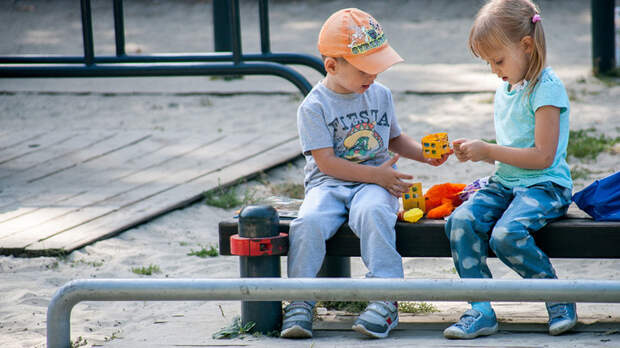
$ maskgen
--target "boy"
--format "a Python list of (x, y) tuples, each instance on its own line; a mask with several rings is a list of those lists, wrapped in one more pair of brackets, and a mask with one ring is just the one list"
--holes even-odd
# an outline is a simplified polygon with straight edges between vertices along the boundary
[[(352, 8), (337, 11), (325, 22), (319, 35), (318, 48), (323, 57), (327, 76), (313, 88), (298, 109), (298, 128), (303, 152), (306, 158), (305, 175), (305, 198), (299, 212), (299, 217), (291, 222), (289, 238), (288, 277), (316, 277), (325, 256), (325, 243), (347, 219), (352, 231), (360, 238), (362, 258), (369, 271), (365, 277), (403, 278), (402, 260), (395, 248), (395, 225), (400, 196), (411, 185), (405, 181), (413, 177), (393, 169), (399, 155), (435, 166), (442, 164), (448, 156), (433, 160), (423, 158), (421, 144), (402, 133), (396, 119), (390, 90), (375, 81), (378, 73), (403, 60), (388, 44), (380, 24), (370, 15), (358, 9)], [(353, 325), (354, 330), (374, 338), (386, 337), (398, 322), (397, 302), (376, 301), (370, 303)], [(308, 301), (295, 301), (285, 308), (281, 338), (312, 338), (312, 310), (315, 303)], [(388, 149), (396, 153), (391, 159)]]

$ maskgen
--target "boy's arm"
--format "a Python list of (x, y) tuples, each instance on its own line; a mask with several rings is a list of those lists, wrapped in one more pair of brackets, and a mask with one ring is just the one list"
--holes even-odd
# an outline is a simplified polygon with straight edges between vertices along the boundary
[(311, 153), (321, 172), (341, 180), (355, 182), (373, 183), (382, 186), (391, 194), (399, 198), (402, 193), (407, 192), (410, 184), (402, 180), (409, 180), (413, 178), (412, 176), (399, 172), (392, 167), (398, 160), (399, 156), (397, 155), (378, 166), (365, 165), (346, 160), (335, 155), (332, 148), (322, 148), (320, 149), (312, 150)]
[(406, 158), (422, 162), (426, 162), (426, 160), (423, 156), (423, 150), (421, 144), (405, 134), (401, 132), (401, 134), (391, 139), (389, 143), (389, 150), (393, 152), (397, 153)]
[(467, 159), (474, 161), (486, 161), (490, 162), (497, 161), (521, 168), (526, 169), (545, 169), (552, 165), (555, 157), (559, 136), (560, 109), (553, 106), (544, 106), (537, 109), (535, 113), (535, 142), (534, 147), (526, 148), (517, 148), (487, 143), (480, 140), (467, 140), (461, 139), (454, 141), (460, 143), (459, 147)]
[[(389, 150), (398, 154), (404, 157), (431, 165), (438, 166), (442, 164), (446, 161), (449, 156), (449, 154), (442, 155), (442, 158), (438, 159), (426, 158), (423, 155), (423, 149), (421, 143), (413, 139), (407, 135), (402, 133), (396, 137), (392, 138), (389, 143)], [(453, 152), (451, 150), (450, 154)]]

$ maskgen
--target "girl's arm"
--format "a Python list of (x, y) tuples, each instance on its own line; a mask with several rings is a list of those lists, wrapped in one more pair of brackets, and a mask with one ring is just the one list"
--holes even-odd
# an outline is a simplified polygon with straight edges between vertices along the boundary
[(544, 106), (537, 109), (535, 113), (535, 143), (534, 147), (528, 148), (516, 148), (487, 143), (480, 140), (472, 140), (460, 139), (455, 141), (455, 146), (458, 146), (459, 152), (463, 156), (458, 159), (477, 161), (497, 161), (525, 169), (543, 169), (548, 167), (553, 163), (557, 148), (559, 133), (560, 109), (553, 106)]
[(322, 148), (320, 149), (312, 150), (311, 153), (320, 170), (324, 173), (338, 179), (346, 181), (372, 183), (382, 186), (391, 194), (399, 198), (402, 193), (407, 192), (410, 184), (402, 180), (409, 180), (413, 178), (411, 175), (405, 174), (395, 170), (392, 166), (400, 159), (398, 154), (381, 165), (377, 166), (365, 165), (346, 160), (335, 155), (332, 148)]
[(431, 165), (438, 166), (442, 164), (446, 161), (450, 154), (445, 154), (439, 159), (425, 158), (423, 155), (423, 151), (421, 143), (412, 139), (412, 138), (403, 133), (402, 133), (396, 137), (391, 139), (389, 143), (389, 150), (393, 152), (397, 153), (404, 157)]

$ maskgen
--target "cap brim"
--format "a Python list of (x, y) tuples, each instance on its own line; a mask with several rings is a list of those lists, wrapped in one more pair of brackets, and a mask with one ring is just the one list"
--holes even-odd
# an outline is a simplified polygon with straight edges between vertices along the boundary
[(366, 55), (359, 55), (345, 56), (344, 59), (351, 64), (360, 70), (369, 74), (377, 74), (384, 71), (393, 65), (404, 61), (396, 51), (386, 44), (385, 46), (378, 50), (372, 52)]

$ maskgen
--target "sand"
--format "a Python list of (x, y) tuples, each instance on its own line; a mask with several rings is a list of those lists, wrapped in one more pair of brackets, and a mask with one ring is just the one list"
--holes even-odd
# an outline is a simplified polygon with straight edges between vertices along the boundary
[[(553, 338), (544, 333), (545, 311), (542, 303), (497, 303), (496, 308), (503, 330), (489, 338), (465, 342), (444, 340), (440, 332), (468, 306), (461, 302), (437, 302), (438, 313), (402, 316), (402, 325), (385, 341), (369, 341), (346, 329), (353, 317), (344, 313), (324, 313), (314, 340), (292, 341), (264, 337), (214, 341), (210, 336), (240, 313), (239, 302), (207, 302), (88, 302), (77, 305), (72, 312), (72, 341), (90, 346), (121, 347), (220, 346), (337, 347), (380, 346), (460, 347), (479, 346), (508, 347), (620, 347), (618, 331), (620, 304), (579, 304), (580, 332)], [(467, 52), (464, 39), (479, 1), (398, 1), (383, 3), (340, 1), (273, 1), (270, 5), (271, 14), (272, 50), (315, 54), (313, 41), (324, 17), (340, 7), (355, 6), (365, 8), (383, 22), (392, 44), (408, 61), (382, 75), (379, 80), (393, 89), (399, 121), (404, 131), (415, 138), (438, 131), (447, 131), (452, 139), (460, 137), (493, 138), (491, 93), (498, 80)], [(221, 129), (231, 132), (253, 120), (252, 127), (268, 127), (275, 122), (291, 122), (300, 99), (299, 93), (286, 81), (268, 77), (251, 77), (229, 83), (206, 78), (128, 79), (119, 86), (107, 80), (0, 80), (0, 118), (3, 131), (28, 127), (104, 127), (124, 129), (151, 127), (165, 130), (192, 129), (199, 131), (204, 121), (199, 115), (226, 113), (231, 116)], [(0, 347), (45, 347), (47, 309), (51, 297), (60, 286), (74, 279), (108, 278), (238, 278), (237, 257), (198, 258), (187, 253), (217, 245), (217, 222), (232, 218), (236, 209), (219, 209), (200, 202), (165, 215), (111, 238), (77, 250), (65, 257), (20, 258), (0, 256)], [(571, 130), (593, 128), (609, 137), (620, 136), (620, 87), (617, 80), (607, 83), (591, 76), (589, 13), (587, 1), (545, 2), (541, 2), (549, 43), (549, 62), (563, 79), (571, 97)], [(211, 27), (184, 31), (179, 22), (191, 28), (209, 14), (210, 2), (194, 1), (173, 2), (145, 1), (127, 4), (126, 15), (132, 18), (130, 48), (147, 52), (165, 48), (178, 52), (199, 50), (198, 41), (212, 42)], [(25, 30), (29, 20), (53, 27), (54, 19), (73, 18), (76, 12), (63, 12), (60, 5), (37, 1), (1, 4), (1, 22), (10, 23), (8, 32), (0, 37), (0, 54), (40, 52), (41, 47), (55, 47), (44, 32)], [(492, 173), (492, 166), (480, 163), (461, 164), (453, 158), (444, 165), (434, 169), (406, 159), (398, 164), (426, 189), (441, 182), (467, 182)], [(620, 260), (567, 260), (553, 259), (553, 263), (562, 279), (620, 279)], [(303, 160), (299, 158), (267, 172), (260, 178), (239, 187), (240, 194), (249, 190), (258, 198), (272, 195), (270, 184), (303, 182)], [(450, 258), (406, 258), (404, 264), (407, 278), (456, 278)], [(595, 161), (570, 160), (571, 167), (589, 171), (587, 178), (575, 180), (575, 192), (597, 179), (619, 171), (618, 150), (600, 154)], [(517, 279), (515, 274), (496, 260), (490, 261), (495, 277), (501, 279)], [(171, 23), (172, 29), (158, 31), (161, 41), (147, 41), (152, 23)], [(161, 271), (150, 276), (134, 274), (132, 268), (157, 265)], [(257, 51), (257, 39), (244, 33), (244, 50)], [(362, 277), (366, 270), (357, 257), (353, 261), (353, 277)], [(66, 49), (56, 53), (76, 52), (75, 41), (66, 40), (57, 44)], [(136, 116), (128, 118), (114, 110), (120, 104)], [(255, 12), (254, 2), (242, 2), (243, 13)], [(256, 28), (256, 18), (248, 16), (245, 26)], [(230, 97), (211, 94), (216, 91), (234, 92)], [(320, 76), (303, 69), (315, 83)], [(261, 95), (261, 85), (276, 93)], [(107, 7), (97, 2), (95, 7), (102, 11)], [(181, 94), (191, 90), (198, 94)]]

